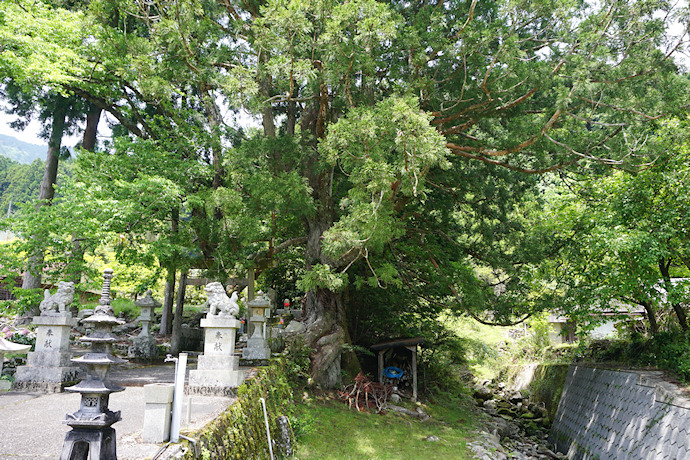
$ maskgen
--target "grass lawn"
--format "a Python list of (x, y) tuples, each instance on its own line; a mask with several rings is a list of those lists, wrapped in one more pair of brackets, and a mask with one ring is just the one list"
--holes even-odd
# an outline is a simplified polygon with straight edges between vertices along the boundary
[[(467, 451), (465, 444), (470, 438), (476, 417), (471, 410), (471, 403), (456, 399), (424, 405), (424, 411), (432, 417), (425, 421), (391, 412), (382, 415), (349, 410), (347, 404), (326, 395), (318, 398), (305, 398), (305, 402), (298, 404), (294, 425), (297, 437), (296, 458), (300, 460), (317, 459), (427, 459), (468, 459), (473, 458)], [(426, 436), (437, 436), (440, 440), (434, 442), (425, 440)], [(408, 403), (407, 408), (413, 409), (414, 405)]]

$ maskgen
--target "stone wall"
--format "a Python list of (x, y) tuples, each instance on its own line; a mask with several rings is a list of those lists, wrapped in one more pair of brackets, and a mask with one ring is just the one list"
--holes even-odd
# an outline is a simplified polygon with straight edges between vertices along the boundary
[(549, 420), (554, 420), (555, 415), (559, 404), (567, 375), (569, 367), (567, 364), (539, 364), (534, 370), (531, 381), (528, 386), (530, 398), (534, 403), (543, 404), (548, 413)]
[(559, 452), (567, 454), (569, 459), (637, 459), (672, 460), (690, 458), (690, 401), (682, 396), (676, 386), (663, 380), (661, 372), (618, 371), (573, 365), (569, 368), (562, 395), (550, 434), (550, 440)]
[(270, 458), (266, 428), (260, 398), (264, 398), (266, 404), (274, 456), (279, 459), (292, 456), (292, 430), (287, 416), (291, 412), (292, 392), (283, 371), (285, 364), (280, 361), (271, 361), (270, 365), (259, 370), (256, 376), (249, 378), (239, 387), (237, 401), (216, 419), (197, 433), (192, 434), (192, 438), (198, 438), (199, 457), (192, 448), (188, 448), (181, 460), (245, 460)]

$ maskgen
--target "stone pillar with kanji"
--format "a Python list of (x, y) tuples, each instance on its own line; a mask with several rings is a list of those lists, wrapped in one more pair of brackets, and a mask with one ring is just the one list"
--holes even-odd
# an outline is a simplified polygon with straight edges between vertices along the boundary
[(50, 393), (61, 392), (65, 386), (72, 384), (79, 380), (83, 374), (80, 368), (71, 362), (70, 343), (70, 334), (72, 329), (77, 323), (77, 319), (72, 317), (69, 307), (73, 300), (74, 287), (72, 282), (60, 282), (56, 293), (52, 294), (46, 289), (44, 300), (40, 304), (41, 315), (33, 317), (33, 323), (36, 327), (36, 343), (34, 352), (28, 352), (26, 365), (17, 368), (13, 385), (13, 390), (20, 391)]
[(236, 389), (243, 383), (244, 377), (243, 372), (239, 368), (239, 358), (235, 353), (235, 341), (240, 322), (235, 316), (239, 310), (236, 300), (236, 294), (229, 298), (220, 284), (216, 282), (206, 286), (206, 291), (209, 297), (210, 312), (200, 321), (200, 325), (204, 330), (205, 337), (203, 354), (199, 356), (196, 370), (190, 370), (187, 393), (194, 394), (232, 396), (236, 394)]

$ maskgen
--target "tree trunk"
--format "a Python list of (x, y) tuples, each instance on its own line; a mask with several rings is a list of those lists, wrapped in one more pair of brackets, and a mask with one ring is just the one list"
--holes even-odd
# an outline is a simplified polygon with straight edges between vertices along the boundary
[[(43, 178), (39, 190), (39, 200), (37, 206), (37, 210), (42, 206), (49, 206), (54, 196), (54, 186), (56, 182), (61, 143), (64, 132), (67, 110), (69, 104), (67, 100), (61, 96), (58, 96), (53, 114), (52, 123)], [(23, 289), (36, 289), (41, 287), (41, 273), (43, 264), (44, 256), (43, 250), (38, 250), (30, 256), (28, 262), (28, 268), (24, 275), (22, 286)]]
[(100, 107), (90, 104), (89, 110), (86, 117), (86, 126), (83, 134), (82, 143), (82, 148), (88, 151), (94, 152), (97, 142), (97, 130), (102, 110)]
[[(172, 316), (174, 294), (175, 290), (175, 281), (177, 265), (173, 262), (171, 262), (166, 265), (164, 265), (167, 270), (167, 275), (162, 314), (159, 333), (164, 336), (171, 335), (173, 315)], [(179, 229), (179, 209), (173, 208), (171, 211), (171, 233), (176, 234)], [(174, 254), (169, 260), (174, 261), (175, 259)]]
[[(666, 291), (667, 298), (671, 296), (673, 288), (669, 270), (671, 261), (663, 258), (659, 260), (659, 268), (663, 278)], [(669, 301), (677, 317), (679, 324), (684, 332), (688, 330), (687, 317), (683, 307), (680, 303)]]
[[(297, 116), (297, 105), (296, 101), (292, 98), (298, 97), (298, 92), (296, 87), (292, 92), (291, 97), (287, 104), (287, 112), (286, 129), (286, 133), (291, 136), (295, 136), (295, 131)], [(293, 87), (295, 83), (293, 79), (291, 79), (291, 84)]]
[[(272, 78), (265, 69), (265, 64), (268, 60), (268, 55), (263, 51), (259, 56), (260, 65), (263, 69), (263, 71), (259, 73), (259, 90), (262, 96), (267, 100), (271, 97), (272, 85)], [(275, 124), (273, 116), (273, 111), (270, 102), (266, 102), (262, 110), (262, 124), (265, 137), (275, 138), (276, 134)]]
[(172, 266), (167, 267), (167, 268), (167, 273), (164, 297), (159, 333), (164, 336), (170, 335), (172, 328), (172, 315), (175, 286), (176, 269)]
[(659, 330), (658, 324), (656, 318), (656, 313), (654, 308), (650, 301), (640, 301), (639, 304), (643, 306), (647, 314), (647, 318), (650, 326), (650, 330), (652, 334), (656, 334)]
[(175, 310), (174, 320), (172, 328), (171, 349), (171, 354), (178, 355), (181, 351), (181, 337), (183, 314), (184, 300), (187, 282), (188, 271), (185, 269), (180, 273)]
[[(305, 335), (306, 343), (314, 349), (311, 356), (311, 377), (315, 383), (325, 388), (334, 388), (341, 382), (341, 357), (343, 345), (349, 342), (344, 304), (342, 294), (321, 287), (306, 293), (305, 299), (305, 324), (307, 328)], [(321, 247), (323, 233), (332, 226), (334, 213), (332, 198), (332, 173), (327, 171), (310, 175), (310, 184), (313, 188), (315, 197), (320, 205), (316, 215), (305, 222), (307, 237), (305, 252), (306, 269), (310, 271), (315, 264), (327, 264), (331, 262), (322, 254)]]
[[(85, 150), (93, 152), (95, 149), (97, 141), (97, 131), (102, 109), (92, 104), (89, 104), (89, 109), (86, 115), (86, 125), (83, 134), (81, 147)], [(70, 260), (70, 266), (68, 270), (68, 279), (76, 284), (80, 283), (82, 275), (82, 269), (84, 262), (84, 255), (85, 251), (82, 244), (80, 236), (75, 233), (72, 236), (72, 250)]]

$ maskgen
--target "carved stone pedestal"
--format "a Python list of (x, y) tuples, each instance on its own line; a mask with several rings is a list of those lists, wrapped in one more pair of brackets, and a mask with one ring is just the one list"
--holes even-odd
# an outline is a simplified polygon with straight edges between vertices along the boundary
[(13, 389), (17, 391), (35, 391), (47, 393), (60, 392), (66, 384), (73, 383), (81, 378), (82, 372), (79, 367), (73, 365), (70, 360), (69, 343), (71, 328), (76, 325), (77, 319), (72, 317), (68, 311), (57, 315), (43, 315), (34, 317), (33, 322), (37, 327), (36, 332), (37, 336), (35, 350), (27, 354), (27, 364), (17, 368)]
[(114, 429), (110, 427), (106, 427), (97, 432), (92, 429), (84, 429), (76, 428), (67, 433), (63, 446), (63, 450), (60, 458), (70, 460), (116, 460), (116, 434)]
[(239, 368), (239, 357), (235, 355), (235, 337), (240, 324), (239, 320), (232, 317), (210, 316), (201, 320), (200, 325), (205, 331), (204, 354), (199, 356), (196, 370), (191, 370), (189, 375), (188, 394), (195, 394), (233, 396), (244, 380), (243, 372)]

